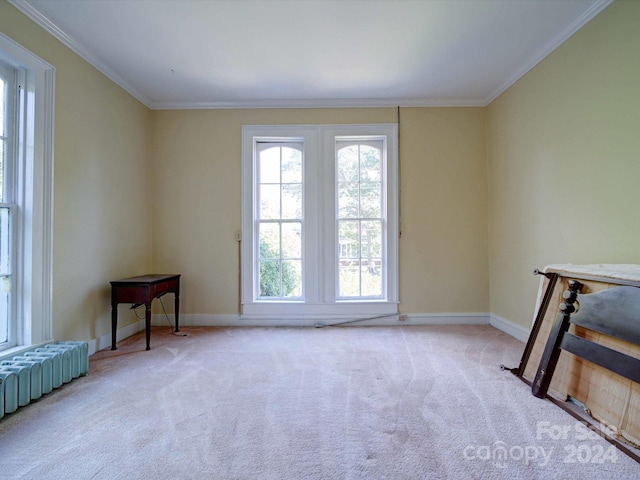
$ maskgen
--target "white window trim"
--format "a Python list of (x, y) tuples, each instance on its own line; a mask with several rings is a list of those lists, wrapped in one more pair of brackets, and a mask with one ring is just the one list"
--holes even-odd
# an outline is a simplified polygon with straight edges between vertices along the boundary
[[(265, 319), (278, 318), (289, 319), (358, 317), (363, 318), (396, 314), (398, 305), (398, 225), (397, 124), (376, 124), (372, 125), (314, 125), (286, 126), (244, 125), (242, 132), (242, 202), (241, 291), (242, 318), (256, 318)], [(335, 181), (335, 162), (324, 162), (319, 160), (329, 155), (335, 157), (335, 136), (386, 136), (387, 142), (386, 174), (387, 242), (386, 246), (387, 276), (385, 298), (380, 300), (336, 300), (336, 278), (326, 272), (333, 271), (338, 248), (335, 244), (335, 216), (325, 216), (322, 212), (331, 211), (336, 201), (316, 189), (316, 182), (306, 180), (317, 175), (333, 185)], [(303, 254), (307, 271), (319, 271), (319, 276), (309, 276), (305, 301), (279, 301), (254, 299), (255, 259), (257, 246), (253, 237), (255, 204), (254, 180), (255, 174), (254, 142), (267, 138), (299, 138), (304, 140), (305, 216), (305, 241), (303, 247)], [(304, 255), (308, 251), (317, 251), (324, 244), (324, 250), (318, 255)], [(317, 285), (317, 279), (322, 279), (321, 284)]]
[(18, 258), (16, 276), (17, 324), (16, 347), (0, 352), (5, 355), (52, 339), (52, 232), (53, 210), (53, 159), (55, 68), (0, 32), (0, 60), (25, 73), (25, 80), (22, 91), (25, 98), (21, 102), (22, 109), (18, 155), (19, 161), (19, 176), (25, 180), (18, 184), (18, 203), (21, 209), (21, 223), (18, 227), (18, 239), (15, 252)]
[[(398, 226), (397, 215), (398, 209), (397, 148), (397, 125), (351, 125), (331, 126), (323, 129), (324, 153), (335, 152), (335, 137), (386, 137), (385, 157), (383, 161), (383, 181), (386, 188), (386, 204), (384, 208), (387, 213), (387, 234), (383, 240), (383, 256), (386, 260), (386, 282), (382, 289), (386, 294), (386, 300), (336, 300), (336, 304), (361, 303), (370, 303), (374, 304), (391, 302), (397, 305), (397, 265), (398, 261), (397, 252)], [(325, 258), (335, 264), (338, 253), (338, 246), (335, 241), (336, 236), (336, 223), (334, 214), (333, 218), (326, 218), (324, 226), (326, 251)], [(327, 295), (327, 301), (337, 297), (337, 271), (335, 276), (325, 276), (325, 291)], [(335, 161), (325, 170), (325, 182), (336, 183), (335, 166)], [(335, 204), (335, 198), (325, 198), (325, 211), (329, 211)]]

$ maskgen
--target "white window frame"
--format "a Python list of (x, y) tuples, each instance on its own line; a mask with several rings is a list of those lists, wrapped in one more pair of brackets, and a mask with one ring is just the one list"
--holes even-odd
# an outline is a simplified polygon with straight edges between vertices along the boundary
[(11, 342), (1, 351), (0, 355), (8, 355), (29, 347), (50, 341), (52, 337), (52, 229), (53, 207), (53, 156), (55, 68), (0, 32), (0, 60), (18, 71), (21, 79), (18, 119), (19, 129), (17, 140), (16, 202), (18, 214), (13, 222), (15, 247), (13, 253), (16, 257), (16, 265), (12, 281), (12, 288), (15, 300), (15, 322)]
[[(0, 57), (0, 69), (6, 82), (7, 88), (4, 105), (0, 105), (0, 109), (6, 107), (4, 111), (4, 154), (5, 158), (0, 168), (2, 175), (2, 184), (0, 188), (2, 196), (0, 207), (8, 212), (8, 224), (2, 226), (2, 238), (0, 238), (2, 255), (8, 257), (0, 273), (0, 295), (7, 298), (3, 300), (6, 304), (2, 314), (6, 323), (6, 341), (0, 341), (0, 351), (14, 346), (16, 342), (16, 300), (15, 289), (11, 287), (16, 269), (16, 258), (15, 251), (18, 244), (16, 220), (20, 217), (16, 201), (17, 194), (16, 187), (17, 165), (15, 161), (17, 152), (16, 143), (19, 128), (17, 111), (20, 99), (19, 85), (23, 83), (22, 72), (3, 62)], [(0, 338), (5, 339), (4, 331)]]
[[(281, 139), (265, 138), (256, 137), (254, 143), (256, 159), (260, 156), (260, 152), (267, 150), (271, 146), (279, 147), (300, 144), (302, 144), (304, 149), (304, 138), (289, 138), (282, 142)], [(257, 236), (261, 226), (266, 223), (270, 223), (270, 219), (258, 219), (259, 203), (261, 199), (258, 192), (258, 183), (262, 184), (262, 178), (256, 183), (254, 192), (255, 196), (254, 204), (256, 211), (255, 227)], [(256, 264), (254, 274), (254, 291), (257, 297), (260, 290), (260, 277), (257, 272), (259, 260), (256, 256)], [(280, 297), (271, 298), (267, 297), (259, 297), (260, 301), (301, 301), (300, 296), (283, 299)], [(305, 252), (304, 243), (305, 239), (303, 235), (301, 248), (302, 266), (302, 271), (305, 271), (304, 252)], [(302, 176), (302, 182), (303, 188), (306, 183), (304, 177), (304, 159), (305, 155), (303, 150), (301, 153), (303, 163)], [(305, 232), (305, 217), (308, 217), (303, 210), (302, 216), (302, 231)], [(305, 282), (302, 282), (301, 296), (305, 299)], [(274, 222), (281, 224), (287, 223), (287, 219), (280, 218)], [(302, 207), (304, 211), (305, 203), (304, 199), (305, 187), (303, 189)], [(258, 252), (259, 250), (259, 242), (258, 244)]]
[[(282, 126), (244, 125), (242, 131), (242, 194), (241, 301), (243, 318), (289, 319), (355, 317), (362, 318), (396, 314), (398, 306), (398, 199), (397, 124), (374, 124), (370, 125), (322, 125)], [(384, 137), (386, 141), (386, 156), (384, 160), (384, 184), (386, 188), (386, 241), (383, 247), (386, 264), (386, 280), (382, 299), (337, 299), (337, 258), (340, 250), (336, 240), (335, 159), (335, 137)], [(256, 171), (255, 144), (262, 140), (297, 140), (303, 141), (304, 216), (304, 227), (303, 260), (306, 272), (319, 272), (303, 279), (305, 296), (304, 300), (260, 300), (257, 296), (257, 280), (256, 263), (258, 248), (254, 220), (257, 211), (255, 185)]]

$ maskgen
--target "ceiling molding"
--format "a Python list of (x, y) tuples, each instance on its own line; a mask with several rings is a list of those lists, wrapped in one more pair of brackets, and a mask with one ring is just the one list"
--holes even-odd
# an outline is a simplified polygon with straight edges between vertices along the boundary
[(580, 17), (573, 22), (570, 26), (553, 39), (536, 55), (531, 60), (526, 63), (513, 75), (491, 93), (483, 102), (484, 107), (488, 105), (499, 96), (514, 84), (528, 72), (556, 49), (563, 43), (614, 1), (615, 0), (599, 0)]
[(599, 0), (564, 31), (553, 39), (536, 55), (527, 62), (489, 95), (485, 98), (442, 98), (376, 99), (359, 98), (347, 99), (300, 99), (217, 101), (206, 102), (175, 102), (153, 101), (139, 91), (123, 78), (107, 64), (91, 53), (72, 37), (66, 33), (25, 0), (6, 0), (30, 19), (135, 98), (148, 108), (154, 110), (198, 109), (239, 109), (262, 108), (357, 108), (394, 107), (398, 106), (411, 107), (483, 107), (488, 105), (509, 88), (587, 23), (615, 0)]
[(91, 65), (139, 101), (149, 108), (151, 103), (149, 99), (126, 81), (108, 65), (100, 59), (93, 55), (74, 39), (67, 34), (31, 5), (24, 0), (6, 0), (22, 13), (57, 39)]
[(299, 99), (257, 100), (222, 102), (154, 102), (148, 107), (153, 110), (205, 109), (231, 109), (306, 108), (369, 108), (424, 107), (480, 107), (485, 106), (482, 98), (458, 98), (436, 99), (355, 99)]
[(55, 24), (25, 0), (6, 0), (21, 12), (111, 80), (118, 85), (151, 110), (213, 109), (310, 108), (341, 108), (412, 107), (439, 107), (484, 106), (484, 100), (480, 98), (409, 99), (304, 99), (254, 100), (245, 100), (218, 102), (155, 102), (148, 98), (127, 82), (108, 65), (85, 49), (82, 45)]

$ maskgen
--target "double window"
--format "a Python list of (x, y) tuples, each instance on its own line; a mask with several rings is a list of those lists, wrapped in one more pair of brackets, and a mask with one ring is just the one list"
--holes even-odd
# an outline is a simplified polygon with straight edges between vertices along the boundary
[(328, 126), (245, 126), (243, 130), (243, 205), (242, 292), (243, 314), (272, 316), (373, 315), (396, 313), (397, 309), (397, 142), (396, 125)]

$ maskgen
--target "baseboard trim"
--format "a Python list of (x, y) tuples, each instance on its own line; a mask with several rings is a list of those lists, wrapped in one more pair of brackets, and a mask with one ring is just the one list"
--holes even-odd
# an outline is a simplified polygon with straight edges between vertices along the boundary
[(491, 314), (490, 317), (490, 324), (494, 327), (515, 338), (523, 342), (527, 342), (530, 334), (530, 330), (523, 327), (519, 325), (513, 323), (499, 316)]
[(489, 313), (439, 313), (437, 314), (410, 314), (406, 315), (407, 319), (395, 323), (414, 325), (484, 325), (489, 324)]
[[(529, 336), (529, 330), (513, 323), (499, 316), (487, 313), (422, 313), (420, 314), (398, 314), (374, 318), (360, 319), (349, 317), (280, 317), (276, 318), (256, 317), (245, 317), (235, 314), (220, 315), (206, 314), (180, 314), (180, 327), (226, 327), (230, 326), (263, 327), (318, 327), (334, 325), (374, 326), (444, 325), (489, 325), (525, 343)], [(135, 334), (145, 329), (145, 321), (143, 319), (118, 329), (116, 333), (116, 337), (118, 342)], [(89, 341), (89, 356), (100, 350), (111, 348), (111, 332)], [(174, 319), (173, 315), (169, 314), (170, 323), (164, 314), (152, 314), (152, 326), (173, 326)]]
[[(145, 320), (143, 319), (117, 329), (116, 334), (116, 341), (118, 342), (131, 336), (145, 329)], [(89, 349), (88, 354), (91, 355), (100, 350), (111, 348), (112, 342), (112, 334), (110, 332), (88, 342)]]
[[(307, 327), (325, 325), (350, 324), (367, 326), (434, 325), (477, 324), (490, 324), (489, 313), (441, 313), (439, 314), (397, 314), (364, 318), (357, 318), (346, 316), (282, 316), (274, 317), (227, 315), (190, 314), (180, 315), (180, 326), (271, 326), (294, 327)], [(152, 319), (152, 326), (168, 326), (167, 318), (162, 314), (153, 314)], [(173, 324), (173, 316), (169, 314), (169, 318)]]

